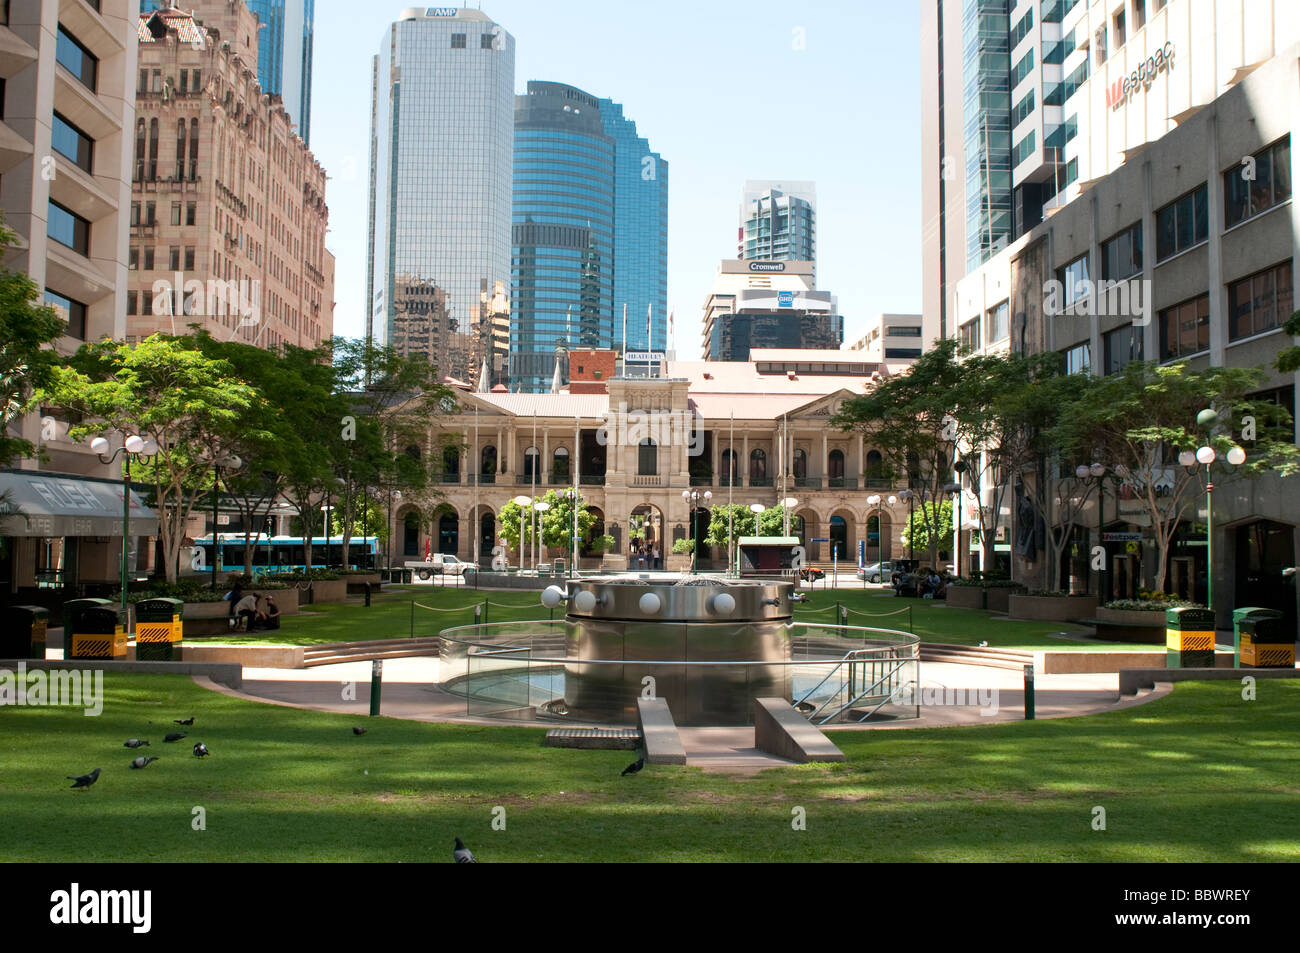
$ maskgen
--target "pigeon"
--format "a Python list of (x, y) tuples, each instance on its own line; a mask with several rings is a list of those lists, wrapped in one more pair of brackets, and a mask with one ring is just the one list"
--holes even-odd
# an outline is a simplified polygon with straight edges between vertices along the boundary
[(629, 774), (634, 774), (640, 771), (644, 766), (644, 758), (638, 758), (638, 760), (629, 765), (621, 772), (621, 776), (625, 776)]
[(465, 846), (461, 838), (455, 837), (455, 848), (453, 852), (453, 857), (456, 863), (460, 864), (467, 863), (477, 863), (475, 858), (470, 849)]
[(130, 748), (138, 748), (144, 746), (149, 746), (149, 741), (137, 739), (133, 738), (124, 743), (124, 746)]
[(980, 641), (977, 646), (981, 648), (986, 647), (988, 646), (988, 642), (986, 641)]
[(209, 751), (202, 742), (194, 744), (193, 753), (196, 758), (201, 758), (209, 755)]
[(75, 777), (67, 775), (67, 779), (72, 780), (75, 782), (71, 789), (88, 788), (94, 784), (97, 780), (101, 769), (96, 768), (90, 774)]
[(171, 743), (183, 739), (187, 736), (187, 732), (174, 732), (166, 735), (163, 742)]
[(160, 759), (157, 757), (152, 756), (148, 757), (136, 757), (131, 763), (130, 767), (133, 769), (141, 769), (147, 767), (150, 763)]
[(367, 729), (355, 725), (352, 729), (353, 734), (359, 736), (365, 734)]
[(183, 726), (192, 726), (195, 720), (194, 716), (192, 716), (185, 720), (174, 720), (175, 724)]
[(796, 703), (795, 708), (802, 713), (807, 713), (813, 711), (815, 707), (814, 705), (806, 701), (801, 701)]

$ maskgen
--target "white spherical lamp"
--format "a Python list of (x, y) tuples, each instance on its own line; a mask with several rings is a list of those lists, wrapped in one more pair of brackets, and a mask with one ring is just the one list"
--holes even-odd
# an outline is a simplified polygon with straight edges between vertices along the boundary
[(1246, 456), (1245, 450), (1239, 446), (1235, 446), (1227, 452), (1227, 459), (1230, 464), (1235, 465), (1239, 465), (1245, 462)]
[(709, 609), (712, 614), (719, 616), (728, 616), (734, 611), (736, 603), (734, 597), (728, 593), (720, 593), (709, 599)]
[(133, 453), (140, 453), (145, 447), (144, 441), (139, 435), (129, 435), (125, 441), (125, 446), (128, 452)]
[(1206, 446), (1199, 448), (1196, 452), (1196, 460), (1200, 463), (1206, 465), (1212, 464), (1216, 458), (1216, 451), (1211, 447)]
[(585, 613), (591, 612), (596, 606), (598, 601), (596, 595), (592, 592), (588, 590), (581, 590), (573, 597), (573, 605), (576, 610)]
[(657, 615), (660, 611), (662, 603), (659, 596), (651, 591), (641, 596), (638, 604), (641, 612), (645, 615)]
[(97, 454), (105, 454), (109, 449), (110, 445), (108, 439), (102, 437), (95, 437), (90, 443), (91, 450)]
[(541, 593), (541, 601), (544, 606), (549, 609), (553, 609), (561, 603), (565, 598), (565, 592), (559, 586), (549, 586)]

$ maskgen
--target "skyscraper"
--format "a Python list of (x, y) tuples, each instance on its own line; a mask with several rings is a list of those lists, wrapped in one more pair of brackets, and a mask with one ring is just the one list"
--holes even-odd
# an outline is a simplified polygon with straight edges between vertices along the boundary
[(753, 181), (746, 182), (741, 205), (737, 259), (742, 260), (792, 260), (814, 262), (813, 274), (815, 279), (816, 238), (815, 225), (816, 194), (814, 182)]
[(580, 89), (557, 83), (529, 81), (526, 95), (516, 96), (512, 244), (512, 324), (510, 336), (510, 387), (538, 393), (551, 384), (557, 350), (613, 348), (615, 141), (605, 133), (598, 100)]
[[(652, 150), (647, 140), (638, 136), (635, 122), (624, 117), (622, 105), (605, 98), (598, 103), (606, 133), (615, 143), (614, 192), (614, 265), (613, 298), (614, 345), (622, 352), (641, 350), (665, 350), (667, 343), (667, 273), (668, 163)], [(651, 324), (647, 341), (647, 315)], [(626, 341), (623, 317), (626, 310)]]
[[(391, 342), (405, 353), (425, 353), (445, 374), (475, 381), (486, 358), (496, 375), (504, 372), (505, 342), (501, 331), (510, 311), (504, 295), (510, 280), (510, 234), (514, 125), (514, 38), (482, 11), (460, 8), (410, 10), (388, 28), (373, 63), (370, 162), (370, 256), (367, 269), (368, 335), (377, 343)], [(392, 329), (402, 327), (401, 341)]]
[(258, 80), (266, 93), (279, 94), (300, 138), (309, 145), (314, 9), (314, 0), (247, 0), (248, 6), (258, 17), (261, 25), (259, 31)]

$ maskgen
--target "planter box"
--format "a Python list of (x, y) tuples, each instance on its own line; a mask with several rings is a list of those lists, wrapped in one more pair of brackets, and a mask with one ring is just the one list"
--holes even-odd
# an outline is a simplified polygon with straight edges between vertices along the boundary
[(1166, 639), (1166, 616), (1164, 610), (1120, 610), (1103, 608), (1096, 609), (1095, 618), (1100, 622), (1109, 624), (1096, 627), (1097, 638), (1110, 639), (1117, 641), (1146, 642), (1153, 644), (1164, 644)]
[[(184, 604), (182, 617), (183, 635), (199, 637), (223, 634), (230, 631), (228, 620), (230, 604), (223, 600), (214, 602), (188, 602)], [(293, 588), (282, 590), (260, 590), (256, 588), (245, 590), (246, 594), (259, 594), (267, 592), (275, 598), (283, 616), (299, 614), (299, 592)]]
[(1023, 590), (1010, 587), (999, 587), (986, 590), (987, 596), (986, 608), (990, 611), (1004, 613), (1009, 612), (1009, 598), (1014, 595), (1023, 595)]
[(1166, 627), (1166, 615), (1164, 609), (1150, 610), (1118, 610), (1101, 607), (1096, 610), (1095, 618), (1113, 624), (1160, 628), (1163, 631)]
[[(346, 576), (335, 580), (315, 580), (311, 582), (312, 591), (314, 595), (311, 601), (316, 602), (346, 602), (348, 587), (348, 580)], [(301, 599), (307, 600), (307, 595), (305, 591), (301, 595)]]
[(688, 554), (676, 554), (670, 553), (667, 557), (665, 565), (665, 569), (669, 571), (680, 572), (689, 572), (691, 567), (692, 559), (692, 555)]
[(364, 594), (366, 583), (370, 584), (373, 592), (379, 590), (381, 581), (379, 572), (359, 574), (351, 574), (344, 576), (342, 580), (346, 585), (346, 593), (351, 594)]
[(1054, 621), (1065, 622), (1075, 619), (1092, 616), (1097, 608), (1097, 600), (1095, 596), (1031, 596), (1012, 592), (1008, 598), (1007, 611), (1011, 618), (1023, 620)]
[(968, 609), (985, 609), (985, 590), (979, 587), (969, 586), (948, 586), (946, 593), (946, 601), (949, 606)]

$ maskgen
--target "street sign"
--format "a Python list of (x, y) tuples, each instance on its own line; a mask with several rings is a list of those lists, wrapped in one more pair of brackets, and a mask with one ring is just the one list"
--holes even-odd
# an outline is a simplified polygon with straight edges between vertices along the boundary
[(814, 542), (830, 542), (829, 538), (813, 538), (809, 541)]

